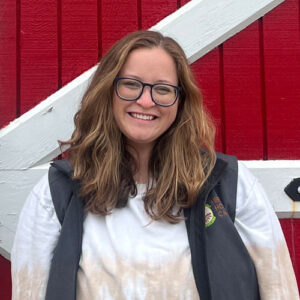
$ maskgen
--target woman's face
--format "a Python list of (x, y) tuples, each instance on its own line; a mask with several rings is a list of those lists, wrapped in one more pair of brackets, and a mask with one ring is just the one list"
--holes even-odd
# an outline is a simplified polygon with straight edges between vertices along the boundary
[[(146, 86), (140, 98), (135, 101), (127, 101), (120, 99), (115, 91), (113, 98), (113, 112), (115, 120), (120, 130), (126, 137), (132, 146), (146, 146), (152, 148), (157, 138), (159, 137), (169, 128), (176, 118), (178, 106), (178, 99), (173, 106), (163, 107), (157, 105), (152, 101), (150, 93), (150, 87)], [(137, 79), (145, 83), (155, 84), (158, 83), (165, 83), (173, 85), (178, 85), (178, 81), (175, 63), (170, 55), (163, 49), (157, 47), (153, 48), (140, 48), (135, 50), (130, 53), (118, 77), (123, 77)]]

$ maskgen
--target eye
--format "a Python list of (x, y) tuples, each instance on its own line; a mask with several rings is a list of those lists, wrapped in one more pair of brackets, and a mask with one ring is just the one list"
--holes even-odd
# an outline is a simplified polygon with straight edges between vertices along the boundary
[(155, 93), (162, 95), (166, 95), (172, 93), (174, 93), (173, 88), (167, 85), (158, 85), (154, 86), (154, 89)]
[(141, 85), (138, 81), (127, 79), (121, 79), (119, 83), (122, 87), (130, 89), (140, 89)]

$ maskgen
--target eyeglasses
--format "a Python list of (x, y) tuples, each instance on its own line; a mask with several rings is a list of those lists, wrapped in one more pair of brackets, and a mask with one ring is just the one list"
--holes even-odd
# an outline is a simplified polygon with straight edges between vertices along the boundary
[(150, 90), (151, 98), (154, 103), (160, 106), (166, 107), (171, 106), (175, 103), (177, 99), (181, 89), (181, 87), (172, 85), (171, 84), (161, 83), (153, 84), (145, 83), (139, 80), (130, 78), (116, 77), (114, 81), (114, 87), (117, 94), (120, 99), (128, 101), (134, 101), (138, 100), (141, 96), (144, 90), (144, 86), (149, 86)]

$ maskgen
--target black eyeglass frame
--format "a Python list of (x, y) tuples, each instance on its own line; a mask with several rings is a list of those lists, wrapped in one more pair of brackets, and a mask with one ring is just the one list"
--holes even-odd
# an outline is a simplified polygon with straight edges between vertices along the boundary
[[(144, 88), (147, 86), (151, 87), (150, 88), (150, 93), (152, 101), (158, 106), (167, 107), (174, 105), (178, 98), (181, 90), (181, 87), (165, 83), (157, 83), (155, 84), (145, 83), (139, 80), (134, 78), (120, 77), (116, 77), (114, 80), (114, 86), (117, 96), (121, 99), (127, 101), (136, 101), (140, 98), (144, 91)], [(139, 82), (142, 86), (141, 92), (140, 93), (136, 98), (132, 99), (125, 98), (120, 96), (118, 92), (118, 82), (123, 79), (132, 80)], [(165, 104), (167, 105), (161, 104), (156, 102), (153, 97), (152, 92), (153, 87), (158, 86), (161, 85), (169, 86), (175, 89), (176, 93), (176, 96), (174, 100), (171, 104)]]

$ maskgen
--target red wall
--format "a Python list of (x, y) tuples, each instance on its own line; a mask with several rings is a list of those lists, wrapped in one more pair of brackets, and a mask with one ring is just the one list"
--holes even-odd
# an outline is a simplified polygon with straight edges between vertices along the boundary
[[(200, 86), (203, 91), (205, 102), (215, 118), (218, 130), (216, 144), (216, 148), (226, 153), (235, 154), (241, 159), (300, 159), (300, 124), (299, 120), (300, 76), (300, 39), (299, 0), (285, 0), (285, 2), (238, 34), (193, 64), (193, 68)], [(41, 1), (22, 0), (13, 0), (4, 2), (1, 8), (0, 31), (0, 126), (4, 126), (54, 92), (62, 86), (95, 64), (105, 51), (117, 40), (128, 32), (148, 28), (184, 4), (185, 0), (134, 0), (130, 1), (110, 0), (48, 0)], [(288, 243), (298, 280), (300, 279), (300, 258), (297, 253), (300, 248), (299, 234), (300, 230), (300, 220), (280, 220)], [(8, 262), (0, 257), (0, 299), (9, 299), (9, 279)]]

